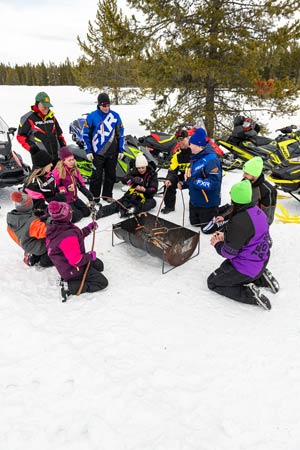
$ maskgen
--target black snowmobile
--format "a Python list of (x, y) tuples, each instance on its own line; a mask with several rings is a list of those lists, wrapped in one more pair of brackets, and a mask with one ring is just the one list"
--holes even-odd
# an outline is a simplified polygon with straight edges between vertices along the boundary
[(169, 134), (155, 131), (150, 133), (150, 135), (139, 137), (138, 140), (139, 145), (147, 148), (156, 160), (158, 168), (168, 168), (170, 163), (171, 158), (177, 146), (177, 142), (176, 138), (174, 134)]
[[(117, 181), (120, 181), (129, 171), (134, 165), (135, 159), (138, 153), (143, 153), (147, 159), (149, 163), (152, 163), (156, 168), (157, 162), (150, 152), (144, 147), (140, 146), (136, 138), (130, 135), (125, 136), (124, 155), (123, 159), (118, 161), (116, 169), (116, 173)], [(88, 160), (86, 154), (85, 150), (77, 145), (76, 144), (67, 145), (74, 155), (76, 160), (77, 166), (84, 180), (88, 183), (91, 176), (93, 167), (93, 163)]]
[(280, 134), (274, 139), (258, 135), (260, 127), (242, 116), (237, 116), (234, 120), (234, 128), (232, 134), (226, 139), (219, 139), (216, 143), (229, 151), (222, 158), (223, 169), (230, 170), (237, 168), (242, 168), (245, 162), (255, 156), (260, 156), (264, 160), (264, 171), (270, 171), (284, 163), (294, 162), (300, 159), (300, 142), (295, 135), (291, 133), (294, 127), (292, 126), (279, 129)]
[(17, 128), (9, 127), (5, 121), (0, 117), (0, 188), (21, 184), (23, 183), (24, 179), (28, 176), (30, 172), (30, 168), (27, 164), (23, 163), (22, 157), (17, 153), (12, 150), (12, 138)]
[(270, 175), (267, 176), (268, 180), (275, 184), (276, 187), (284, 192), (288, 193), (298, 201), (300, 202), (300, 200), (296, 195), (300, 195), (300, 163), (294, 162), (290, 163), (284, 163), (278, 167), (274, 168)]

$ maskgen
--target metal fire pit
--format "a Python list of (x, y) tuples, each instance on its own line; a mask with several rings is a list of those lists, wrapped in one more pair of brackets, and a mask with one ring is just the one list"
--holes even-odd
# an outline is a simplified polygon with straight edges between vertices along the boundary
[[(200, 232), (196, 232), (160, 218), (148, 213), (144, 213), (140, 216), (135, 216), (113, 225), (112, 232), (112, 244), (115, 245), (114, 240), (114, 235), (136, 248), (142, 249), (152, 256), (160, 258), (163, 262), (162, 269), (162, 273), (165, 273), (193, 258), (199, 254), (200, 250)], [(165, 263), (172, 267), (165, 271)], [(197, 253), (193, 256), (194, 251), (198, 247)]]

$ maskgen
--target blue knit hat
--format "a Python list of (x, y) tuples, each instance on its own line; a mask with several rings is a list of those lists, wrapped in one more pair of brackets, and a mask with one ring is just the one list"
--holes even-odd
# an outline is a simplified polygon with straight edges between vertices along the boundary
[(190, 137), (189, 142), (191, 144), (192, 144), (203, 147), (205, 146), (207, 142), (206, 139), (207, 135), (205, 130), (202, 128), (198, 128), (192, 136)]

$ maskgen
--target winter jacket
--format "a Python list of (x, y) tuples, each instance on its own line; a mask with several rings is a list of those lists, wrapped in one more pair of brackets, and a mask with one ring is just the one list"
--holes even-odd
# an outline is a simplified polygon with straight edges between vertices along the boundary
[(49, 258), (53, 263), (62, 278), (67, 281), (82, 276), (86, 266), (89, 261), (91, 261), (91, 255), (85, 251), (84, 238), (89, 235), (91, 231), (88, 227), (80, 228), (70, 222), (64, 223), (52, 222), (47, 225), (46, 244)]
[(183, 181), (185, 171), (190, 167), (191, 155), (191, 150), (189, 147), (184, 149), (180, 149), (174, 153), (172, 157), (170, 162), (170, 166), (167, 174), (166, 179), (170, 181), (176, 185), (179, 180)]
[[(60, 178), (59, 170), (56, 167), (52, 172), (53, 176), (55, 180), (56, 185), (59, 191), (65, 195), (66, 201), (68, 204), (72, 203), (78, 199), (78, 190), (82, 192), (90, 201), (93, 200), (93, 196), (87, 188), (80, 173), (78, 169), (70, 169), (66, 166), (64, 166), (66, 171), (66, 178)], [(70, 185), (74, 185), (74, 190), (69, 190)]]
[(239, 272), (252, 278), (258, 276), (265, 266), (269, 258), (269, 227), (266, 216), (260, 208), (249, 203), (248, 205), (243, 205), (237, 212), (236, 211), (225, 227), (224, 242), (218, 242), (215, 247), (218, 253), (230, 260), (234, 268)]
[[(277, 196), (277, 192), (276, 188), (266, 181), (262, 173), (259, 178), (253, 183), (251, 183), (252, 189), (252, 203), (257, 205), (266, 214), (269, 226), (273, 223), (276, 206)], [(232, 205), (227, 204), (219, 208), (219, 215), (223, 216), (226, 221), (232, 216), (233, 209)]]
[(40, 176), (35, 178), (28, 184), (25, 183), (23, 190), (33, 199), (34, 207), (36, 209), (46, 209), (47, 204), (51, 201), (55, 199), (55, 197), (59, 192), (59, 191), (56, 185), (55, 179), (51, 172), (50, 172), (45, 175)]
[(111, 110), (108, 113), (102, 112), (99, 108), (89, 114), (86, 119), (83, 130), (83, 137), (86, 148), (86, 152), (88, 153), (92, 152), (98, 155), (105, 156), (109, 156), (124, 151), (124, 128), (119, 114)]
[(54, 112), (50, 110), (46, 116), (41, 113), (36, 105), (33, 105), (30, 112), (21, 117), (17, 135), (17, 139), (24, 148), (29, 151), (31, 145), (35, 144), (42, 150), (46, 150), (54, 161), (58, 159), (58, 152), (59, 148), (66, 145), (60, 126), (54, 115)]
[(252, 184), (252, 202), (258, 206), (263, 210), (267, 217), (269, 225), (273, 223), (276, 206), (277, 196), (277, 192), (276, 188), (269, 183), (265, 178), (262, 173), (259, 178)]
[(211, 145), (207, 143), (203, 150), (196, 154), (192, 154), (191, 161), (191, 176), (183, 184), (183, 188), (189, 188), (190, 200), (192, 205), (203, 208), (208, 208), (219, 205), (221, 199), (220, 195), (222, 178), (222, 170), (220, 161)]
[[(158, 181), (157, 174), (154, 167), (148, 164), (145, 174), (141, 175), (136, 168), (132, 169), (129, 174), (122, 178), (122, 183), (130, 186), (126, 194), (126, 197), (131, 196), (135, 196), (140, 197), (141, 201), (145, 201), (145, 199), (149, 199), (153, 198), (157, 191), (158, 187)], [(145, 187), (145, 192), (140, 192), (135, 190), (135, 187), (139, 185)]]
[(46, 224), (32, 214), (32, 211), (24, 212), (13, 210), (7, 214), (7, 230), (12, 239), (20, 246), (22, 247), (25, 252), (35, 255), (41, 255), (47, 252), (45, 239), (46, 237)]

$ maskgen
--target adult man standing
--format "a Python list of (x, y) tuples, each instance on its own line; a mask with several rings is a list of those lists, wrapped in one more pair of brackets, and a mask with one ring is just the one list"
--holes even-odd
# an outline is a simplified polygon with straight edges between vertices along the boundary
[[(116, 180), (116, 172), (117, 158), (122, 159), (124, 150), (124, 128), (119, 114), (110, 109), (110, 100), (107, 93), (100, 93), (98, 96), (98, 102), (97, 109), (89, 114), (86, 119), (83, 132), (83, 137), (85, 144), (85, 148), (88, 159), (92, 162), (94, 166), (90, 182), (90, 190), (96, 203), (100, 203), (100, 196), (109, 201), (112, 197), (113, 186)], [(104, 183), (103, 180), (103, 173), (104, 175)]]
[(17, 139), (22, 146), (28, 151), (30, 150), (30, 146), (34, 144), (39, 147), (40, 150), (45, 150), (50, 156), (54, 167), (59, 159), (58, 154), (58, 150), (62, 147), (66, 145), (62, 130), (54, 114), (55, 113), (49, 109), (53, 106), (50, 102), (49, 96), (44, 92), (39, 92), (35, 98), (35, 104), (32, 106), (30, 111), (21, 117), (17, 135)]
[(221, 163), (213, 148), (206, 139), (206, 131), (202, 128), (198, 128), (194, 134), (190, 137), (189, 142), (192, 154), (190, 168), (186, 171), (184, 183), (178, 183), (178, 187), (188, 188), (190, 196), (189, 213), (191, 225), (200, 226), (202, 230), (213, 217), (217, 215), (221, 198), (220, 193), (221, 189), (222, 175)]

